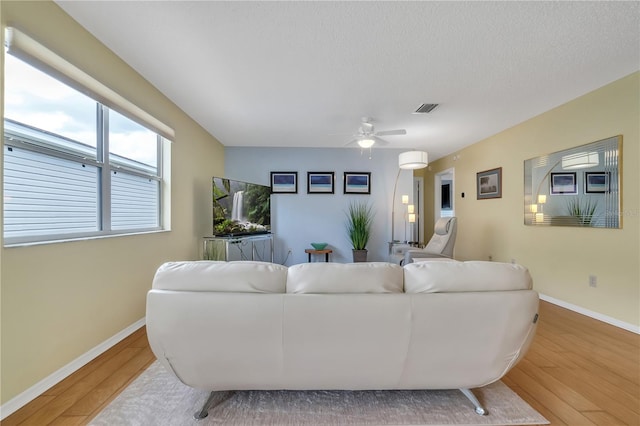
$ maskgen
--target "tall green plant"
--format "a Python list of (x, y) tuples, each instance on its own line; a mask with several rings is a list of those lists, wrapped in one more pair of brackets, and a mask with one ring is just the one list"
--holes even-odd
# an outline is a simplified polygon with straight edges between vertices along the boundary
[(372, 207), (365, 202), (351, 202), (348, 209), (347, 216), (346, 227), (348, 236), (352, 244), (353, 250), (364, 250), (370, 237), (374, 213), (373, 215)]
[(570, 215), (577, 218), (580, 225), (585, 226), (591, 226), (594, 219), (594, 214), (598, 204), (596, 200), (587, 199), (582, 202), (578, 196), (569, 200), (567, 204), (567, 207)]

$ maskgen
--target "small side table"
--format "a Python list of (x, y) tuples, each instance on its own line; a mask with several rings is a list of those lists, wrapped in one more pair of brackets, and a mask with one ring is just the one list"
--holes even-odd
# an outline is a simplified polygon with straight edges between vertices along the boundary
[(325, 256), (325, 262), (329, 262), (329, 254), (332, 253), (332, 249), (314, 250), (316, 249), (305, 249), (305, 253), (309, 254), (308, 255), (308, 262), (311, 262), (311, 256), (314, 255), (320, 255), (324, 254)]

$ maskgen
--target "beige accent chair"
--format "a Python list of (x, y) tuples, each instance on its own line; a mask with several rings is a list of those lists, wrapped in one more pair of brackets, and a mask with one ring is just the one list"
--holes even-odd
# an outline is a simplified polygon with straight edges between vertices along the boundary
[(452, 259), (457, 232), (457, 217), (444, 217), (437, 220), (434, 229), (434, 233), (427, 245), (422, 250), (409, 250), (404, 253), (404, 257), (401, 264), (409, 264), (415, 261), (434, 259)]

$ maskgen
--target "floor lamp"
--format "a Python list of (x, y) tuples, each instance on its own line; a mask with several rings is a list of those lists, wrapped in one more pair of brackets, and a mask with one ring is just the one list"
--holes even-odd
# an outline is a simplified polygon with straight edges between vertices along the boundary
[(398, 158), (399, 169), (396, 177), (393, 194), (392, 203), (392, 235), (391, 244), (398, 242), (395, 238), (395, 201), (398, 182), (401, 170), (412, 170), (424, 168), (428, 165), (428, 156), (427, 152), (421, 151), (408, 151), (400, 154)]

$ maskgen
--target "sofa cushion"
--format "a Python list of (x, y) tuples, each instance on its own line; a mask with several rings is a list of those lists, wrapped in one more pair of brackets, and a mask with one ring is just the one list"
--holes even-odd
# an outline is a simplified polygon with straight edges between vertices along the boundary
[(155, 275), (153, 282), (153, 289), (188, 291), (233, 292), (270, 293), (285, 293), (287, 267), (280, 265), (266, 262), (240, 261), (225, 262), (219, 261), (184, 261), (182, 262), (169, 262), (160, 266)]
[(463, 292), (470, 291), (488, 291), (523, 290), (532, 288), (532, 280), (527, 268), (516, 264), (482, 261), (467, 261), (465, 262), (422, 262), (409, 264), (404, 266), (404, 292), (409, 293)]
[(399, 265), (383, 262), (364, 262), (360, 263), (340, 264), (336, 263), (314, 263), (300, 264), (289, 267), (286, 287), (288, 293), (401, 293), (403, 289), (403, 270)]

